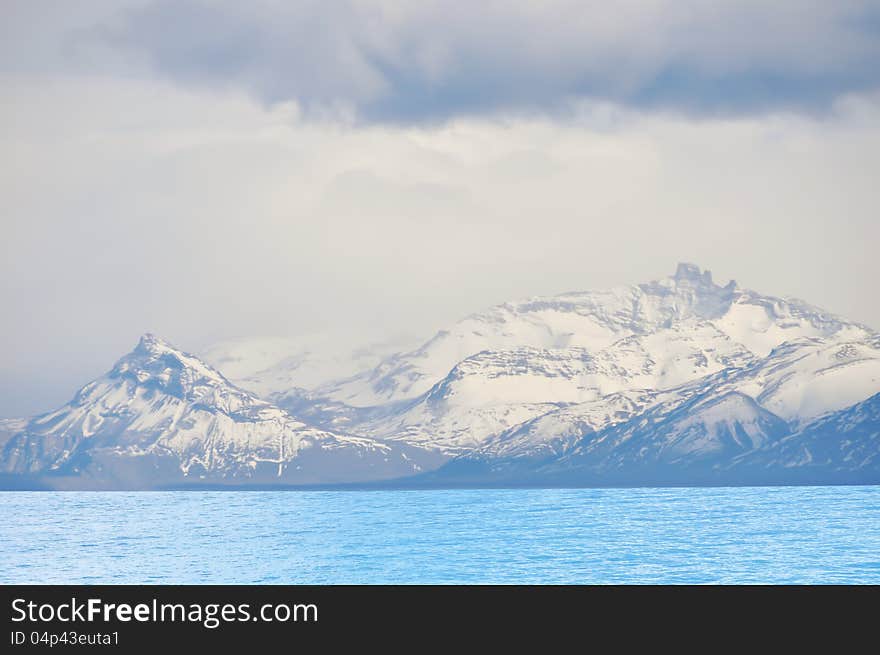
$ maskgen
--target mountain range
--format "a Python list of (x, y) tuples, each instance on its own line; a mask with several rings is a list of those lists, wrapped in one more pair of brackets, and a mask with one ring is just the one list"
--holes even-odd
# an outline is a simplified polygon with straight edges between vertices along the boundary
[(763, 295), (731, 283), (717, 285), (708, 271), (681, 263), (673, 276), (643, 284), (510, 302), (464, 318), (413, 348), (398, 340), (370, 345), (343, 344), (330, 336), (314, 339), (243, 339), (217, 344), (197, 356), (148, 334), (104, 376), (84, 386), (65, 407), (31, 419), (0, 420), (0, 470), (7, 486), (38, 485), (53, 488), (156, 488), (190, 486), (362, 485), (433, 486), (772, 484), (880, 484), (880, 333), (795, 299)]

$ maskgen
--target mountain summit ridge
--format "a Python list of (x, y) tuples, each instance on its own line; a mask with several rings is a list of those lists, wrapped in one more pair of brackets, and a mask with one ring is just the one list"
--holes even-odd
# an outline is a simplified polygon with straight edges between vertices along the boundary
[(757, 356), (766, 356), (778, 343), (804, 336), (834, 336), (864, 338), (873, 333), (869, 328), (826, 312), (801, 301), (762, 295), (739, 287), (732, 281), (724, 286), (714, 284), (711, 273), (691, 264), (681, 263), (673, 276), (647, 283), (618, 287), (605, 291), (584, 291), (508, 302), (469, 316), (441, 331), (417, 349), (388, 358), (373, 369), (342, 381), (323, 385), (314, 390), (317, 394), (357, 408), (415, 399), (444, 377), (459, 362), (482, 351), (502, 350), (524, 346), (549, 349), (582, 347), (596, 352), (622, 339), (682, 328), (685, 333), (691, 325), (703, 326), (707, 324)]
[(371, 480), (419, 473), (421, 452), (405, 445), (384, 444), (366, 437), (336, 433), (307, 425), (286, 411), (232, 384), (217, 370), (196, 357), (147, 332), (131, 352), (121, 357), (107, 374), (81, 388), (70, 403), (55, 411), (33, 418), (0, 442), (0, 470), (13, 474), (48, 475), (61, 485), (133, 488), (203, 483), (223, 485), (247, 483), (276, 484), (307, 484)]
[[(387, 355), (387, 348), (351, 350), (362, 370), (333, 380), (319, 369), (322, 361), (341, 373), (353, 366), (321, 354), (311, 342), (308, 352), (286, 353), (280, 341), (265, 349), (236, 346), (232, 352), (212, 347), (208, 362), (149, 332), (103, 376), (83, 387), (67, 406), (29, 420), (0, 422), (0, 472), (113, 488), (200, 484), (330, 484), (361, 483), (449, 485), (880, 483), (880, 425), (875, 400), (880, 392), (880, 333), (799, 300), (764, 295), (730, 282), (717, 285), (709, 271), (682, 262), (671, 276), (647, 283), (510, 301), (463, 318), (415, 348)], [(240, 376), (229, 379), (212, 362), (231, 362)], [(260, 354), (258, 364), (247, 363), (248, 348)]]

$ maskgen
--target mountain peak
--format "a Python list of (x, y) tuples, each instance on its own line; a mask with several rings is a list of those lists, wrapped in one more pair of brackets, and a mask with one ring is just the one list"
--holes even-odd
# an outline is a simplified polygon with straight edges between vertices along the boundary
[(134, 352), (152, 354), (156, 354), (164, 352), (176, 350), (171, 344), (154, 334), (147, 332), (142, 335), (139, 340)]
[[(711, 271), (707, 269), (703, 271), (698, 265), (688, 262), (680, 262), (677, 266), (676, 271), (672, 278), (677, 284), (688, 283), (704, 287), (710, 287), (719, 286), (714, 283)], [(727, 291), (731, 291), (737, 288), (737, 283), (732, 278), (724, 288)]]
[(163, 339), (151, 333), (145, 333), (133, 350), (118, 361), (110, 373), (110, 377), (123, 377), (143, 386), (155, 387), (179, 397), (192, 397), (195, 390), (227, 388), (230, 393), (243, 394), (224, 378), (222, 374), (195, 356), (178, 349)]
[(434, 461), (435, 455), (404, 445), (392, 446), (366, 438), (342, 435), (309, 427), (285, 411), (237, 387), (197, 357), (178, 350), (149, 332), (141, 337), (136, 347), (118, 361), (112, 371), (81, 388), (71, 402), (61, 408), (21, 424), (5, 424), (0, 458), (0, 472), (73, 476), (113, 488), (161, 487), (167, 484), (196, 484), (204, 480), (227, 483), (233, 480), (306, 484), (331, 482), (338, 478), (364, 480), (409, 476), (421, 470), (420, 457), (426, 463)]
[(679, 262), (674, 277), (675, 281), (684, 281), (701, 282), (707, 284), (713, 284), (712, 273), (708, 270), (702, 271), (699, 266), (692, 263), (684, 262)]

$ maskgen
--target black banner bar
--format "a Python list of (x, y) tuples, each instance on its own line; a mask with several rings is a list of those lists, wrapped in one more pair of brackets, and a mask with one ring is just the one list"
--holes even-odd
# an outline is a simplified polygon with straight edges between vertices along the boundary
[(576, 639), (583, 649), (593, 650), (600, 642), (622, 645), (690, 642), (702, 634), (706, 647), (755, 644), (758, 638), (765, 647), (770, 639), (783, 646), (804, 639), (814, 646), (819, 638), (840, 649), (849, 643), (855, 653), (860, 635), (874, 643), (878, 587), (614, 587), (532, 586), (8, 586), (1, 588), (5, 629), (0, 652), (30, 652), (36, 649), (114, 649), (125, 653), (158, 648), (243, 649), (276, 645), (286, 652), (306, 646), (341, 648), (354, 641), (375, 647), (412, 645), (416, 651), (427, 644), (460, 650), (477, 638), (485, 643), (517, 645), (524, 639), (537, 643), (562, 645)]

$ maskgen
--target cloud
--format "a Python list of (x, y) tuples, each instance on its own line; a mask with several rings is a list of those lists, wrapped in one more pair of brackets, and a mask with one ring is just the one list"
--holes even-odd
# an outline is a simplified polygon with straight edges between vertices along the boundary
[(839, 100), (826, 118), (786, 115), (694, 121), (606, 104), (583, 104), (571, 120), (470, 118), (432, 126), (342, 125), (305, 120), (288, 104), (267, 107), (238, 90), (204, 93), (167, 82), (108, 78), (3, 76), (0, 121), (13, 128), (0, 133), (0, 304), (7, 319), (0, 324), (0, 416), (36, 412), (66, 401), (77, 386), (104, 371), (148, 329), (194, 351), (215, 339), (251, 335), (297, 335), (342, 326), (368, 336), (407, 332), (422, 337), (470, 312), (517, 297), (638, 282), (672, 273), (678, 260), (692, 260), (763, 292), (795, 295), (876, 326), (880, 325), (874, 282), (879, 277), (876, 172), (880, 166), (880, 97), (854, 96)]
[(161, 74), (184, 84), (243, 88), (266, 104), (295, 101), (310, 115), (346, 116), (369, 122), (416, 124), (466, 116), (564, 113), (580, 100), (607, 101), (639, 108), (656, 108), (696, 115), (744, 115), (779, 110), (825, 112), (839, 96), (880, 86), (880, 8), (875, 1), (798, 0), (721, 2), (704, 0), (627, 0), (612, 3), (577, 0), (495, 1), (472, 3), (327, 0), (287, 3), (270, 0), (207, 2), (200, 0), (155, 0), (130, 10), (96, 28), (92, 35), (124, 51), (142, 56)]
[(407, 331), (423, 336), (463, 315), (512, 298), (637, 282), (671, 273), (677, 260), (692, 260), (764, 292), (795, 295), (877, 327), (880, 317), (872, 283), (879, 277), (876, 172), (880, 167), (880, 94), (874, 92), (877, 21), (866, 2), (709, 3), (652, 1), (612, 3), (479, 3), (479, 9), (451, 11), (449, 3), (277, 2), (215, 3), (103, 0), (86, 3), (11, 2), (0, 31), (0, 236), (0, 366), (0, 416), (37, 412), (66, 401), (77, 386), (101, 373), (147, 329), (194, 351), (215, 339), (249, 335), (295, 335), (343, 326), (366, 336)]

